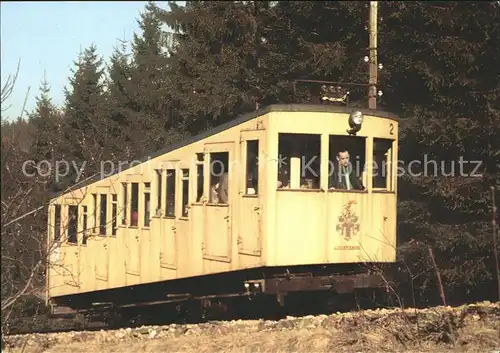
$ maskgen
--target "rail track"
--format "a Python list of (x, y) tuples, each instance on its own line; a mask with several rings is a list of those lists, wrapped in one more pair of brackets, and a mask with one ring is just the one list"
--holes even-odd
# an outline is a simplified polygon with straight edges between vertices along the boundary
[(84, 312), (60, 315), (55, 315), (39, 318), (37, 323), (30, 325), (31, 318), (26, 318), (23, 327), (11, 327), (6, 330), (7, 335), (61, 333), (75, 331), (86, 331), (115, 330), (125, 328), (137, 328), (142, 326), (180, 324), (198, 324), (216, 321), (240, 320), (256, 320), (260, 319), (277, 321), (289, 315), (297, 317), (309, 315), (316, 315), (355, 311), (366, 309), (377, 309), (395, 307), (386, 300), (381, 301), (374, 297), (361, 297), (353, 295), (335, 295), (330, 297), (314, 295), (299, 295), (288, 298), (286, 306), (280, 306), (274, 297), (249, 298), (237, 298), (240, 300), (226, 301), (217, 300), (202, 302), (186, 302), (174, 305), (155, 305), (147, 307), (131, 307), (126, 310), (114, 310), (109, 308), (94, 312)]

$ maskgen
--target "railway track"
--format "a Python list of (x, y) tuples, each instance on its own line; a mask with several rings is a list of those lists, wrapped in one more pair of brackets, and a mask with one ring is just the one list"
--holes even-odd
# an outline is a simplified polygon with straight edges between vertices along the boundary
[(400, 308), (377, 310), (363, 310), (362, 312), (327, 315), (310, 315), (306, 317), (291, 317), (280, 321), (243, 320), (224, 322), (209, 322), (193, 325), (153, 325), (144, 327), (113, 330), (105, 329), (92, 332), (74, 332), (60, 331), (54, 334), (42, 334), (2, 336), (4, 344), (1, 349), (11, 353), (23, 351), (27, 353), (73, 351), (78, 352), (117, 351), (130, 353), (138, 351), (196, 351), (200, 353), (214, 353), (223, 349), (228, 352), (253, 351), (308, 351), (322, 352), (340, 351), (344, 352), (363, 351), (452, 352), (459, 348), (474, 351), (491, 352), (498, 351), (500, 340), (498, 333), (500, 318), (500, 308), (498, 303), (483, 302), (467, 304), (457, 307), (442, 306), (423, 309), (408, 308), (404, 311)]
[[(137, 328), (143, 326), (181, 324), (199, 324), (217, 321), (244, 320), (265, 320), (278, 321), (288, 316), (300, 317), (311, 315), (328, 315), (334, 313), (343, 313), (357, 311), (365, 309), (378, 309), (391, 307), (378, 304), (374, 301), (367, 300), (361, 301), (353, 296), (345, 295), (328, 298), (304, 297), (288, 298), (287, 305), (281, 307), (272, 296), (258, 300), (234, 302), (211, 301), (207, 304), (188, 302), (181, 305), (160, 305), (149, 307), (130, 308), (125, 312), (116, 312), (109, 310), (91, 314), (87, 313), (67, 314), (62, 317), (49, 317), (35, 325), (30, 325), (31, 328), (20, 328), (12, 327), (6, 331), (11, 335), (60, 333), (76, 331), (87, 331), (116, 330), (126, 328)], [(27, 318), (29, 324), (31, 318)]]

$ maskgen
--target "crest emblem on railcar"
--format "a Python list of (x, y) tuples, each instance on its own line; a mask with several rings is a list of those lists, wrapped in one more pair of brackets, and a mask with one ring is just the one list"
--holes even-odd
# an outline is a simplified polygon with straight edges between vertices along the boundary
[(360, 226), (358, 222), (359, 218), (351, 208), (353, 204), (356, 204), (356, 201), (352, 200), (347, 202), (344, 206), (341, 214), (338, 218), (337, 231), (341, 232), (345, 240), (349, 240), (355, 235), (359, 232)]

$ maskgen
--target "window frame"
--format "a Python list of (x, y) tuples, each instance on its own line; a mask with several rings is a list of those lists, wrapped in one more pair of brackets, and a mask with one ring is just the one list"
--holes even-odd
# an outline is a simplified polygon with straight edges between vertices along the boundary
[[(357, 139), (363, 141), (364, 148), (362, 149), (364, 154), (364, 166), (360, 166), (362, 170), (359, 177), (360, 181), (364, 187), (364, 190), (354, 189), (349, 190), (345, 189), (337, 189), (330, 186), (329, 180), (330, 174), (330, 170), (328, 170), (328, 178), (327, 182), (328, 188), (327, 192), (338, 193), (359, 193), (364, 194), (368, 193), (371, 187), (371, 180), (370, 178), (372, 169), (369, 165), (372, 160), (371, 156), (372, 144), (372, 138), (367, 136), (360, 135), (350, 136), (352, 135), (334, 134), (329, 133), (324, 135), (328, 136), (327, 137), (327, 147), (328, 155), (327, 159), (329, 163), (335, 163), (336, 155), (330, 156), (332, 143), (331, 142), (335, 137), (339, 137), (345, 139)], [(350, 153), (350, 156), (352, 156), (352, 152), (347, 148)]]
[[(371, 176), (371, 191), (374, 193), (384, 193), (395, 194), (395, 175), (397, 178), (397, 162), (395, 159), (396, 154), (395, 150), (397, 146), (397, 142), (396, 139), (384, 137), (380, 137), (372, 136), (372, 143), (371, 160), (372, 168), (370, 168)], [(387, 169), (386, 186), (384, 187), (374, 187), (373, 182), (375, 175), (373, 171), (375, 150), (375, 144), (376, 140), (386, 141), (390, 144), (389, 153), (385, 160), (388, 165)]]
[[(128, 227), (131, 228), (137, 228), (139, 227), (140, 211), (141, 207), (140, 206), (140, 198), (141, 200), (140, 193), (141, 195), (140, 189), (141, 189), (139, 181), (131, 181), (133, 182), (129, 182), (130, 186), (130, 191), (129, 212), (130, 210), (129, 216)], [(134, 210), (137, 212), (137, 219), (135, 224), (132, 224), (133, 216), (132, 218)], [(134, 184), (137, 188), (136, 189), (137, 193), (136, 198), (136, 207), (134, 208)]]
[[(98, 235), (104, 237), (108, 236), (108, 211), (109, 201), (108, 194), (106, 193), (99, 193), (99, 198), (98, 229)], [(104, 198), (104, 205), (106, 209), (103, 212), (102, 208), (103, 202), (103, 196)], [(102, 222), (102, 215), (104, 215), (104, 217), (105, 222), (103, 226)], [(104, 228), (104, 234), (103, 232), (102, 228), (103, 230)]]
[[(277, 132), (277, 143), (277, 170), (276, 181), (280, 181), (280, 164), (285, 158), (289, 159), (285, 163), (285, 167), (288, 172), (288, 187), (276, 187), (276, 192), (311, 192), (316, 193), (325, 191), (323, 187), (323, 170), (322, 166), (323, 160), (323, 140), (322, 133), (287, 132)], [(299, 187), (295, 188), (291, 188), (292, 180), (292, 171), (291, 158), (292, 152), (290, 151), (288, 156), (284, 156), (281, 154), (280, 143), (280, 138), (284, 135), (288, 135), (288, 137), (294, 135), (311, 137), (311, 141), (315, 137), (319, 137), (319, 154), (315, 156), (319, 162), (319, 175), (317, 180), (318, 184), (318, 187), (307, 188), (301, 187), (302, 183), (301, 184), (302, 172), (302, 156), (300, 156), (299, 173), (298, 183)], [(293, 147), (289, 148), (293, 151)]]
[(86, 205), (82, 205), (82, 240), (81, 244), (82, 246), (86, 246), (89, 235), (88, 222), (88, 206)]
[(111, 196), (111, 236), (115, 237), (116, 235), (117, 237), (118, 225), (118, 197), (117, 193), (112, 193)]
[[(231, 183), (232, 179), (232, 175), (231, 175), (233, 171), (231, 167), (231, 150), (227, 149), (214, 147), (213, 150), (209, 150), (206, 154), (206, 162), (208, 165), (207, 171), (208, 169), (208, 192), (207, 190), (208, 195), (206, 205), (211, 206), (227, 207), (231, 204), (232, 190)], [(227, 154), (228, 184), (228, 188), (227, 193), (228, 203), (218, 202), (213, 202), (212, 195), (212, 187), (218, 184), (218, 182), (213, 183), (212, 180), (216, 180), (219, 176), (212, 175), (213, 168), (212, 166), (213, 154)]]
[[(180, 173), (178, 173), (179, 179), (179, 186), (180, 191), (178, 194), (180, 209), (180, 214), (179, 219), (184, 220), (189, 220), (189, 212), (191, 201), (191, 194), (192, 196), (191, 187), (191, 182), (190, 184), (191, 176), (191, 171), (189, 167), (184, 168), (179, 168)], [(184, 195), (185, 187), (187, 188), (187, 195)], [(187, 176), (183, 174), (187, 172)]]
[[(169, 167), (165, 169), (164, 177), (165, 181), (165, 190), (164, 195), (165, 197), (164, 202), (165, 200), (164, 208), (165, 212), (163, 218), (171, 219), (175, 219), (177, 214), (177, 203), (176, 199), (178, 194), (177, 181), (176, 183), (178, 173), (176, 167)], [(169, 194), (171, 189), (173, 189), (173, 194)], [(169, 201), (174, 203), (171, 206), (169, 203)], [(174, 213), (169, 213), (170, 208)], [(172, 201), (169, 200), (172, 195)]]
[(164, 190), (163, 184), (164, 180), (163, 178), (164, 172), (163, 174), (164, 169), (160, 168), (156, 169), (155, 170), (155, 185), (156, 201), (155, 205), (154, 212), (151, 216), (151, 218), (157, 218), (161, 217), (163, 212)]
[[(142, 203), (143, 212), (142, 223), (142, 228), (144, 228), (149, 229), (151, 224), (151, 182), (146, 181), (142, 183)], [(147, 197), (149, 200), (149, 210), (147, 210), (147, 206), (146, 201)], [(141, 208), (140, 205), (139, 208)]]
[[(68, 206), (67, 204), (67, 236), (66, 243), (73, 246), (78, 245), (78, 213), (79, 215), (78, 209), (78, 205), (69, 204)], [(71, 234), (70, 233), (72, 228), (75, 228), (74, 229), (74, 241), (70, 241)], [(71, 210), (75, 210), (76, 208), (75, 217), (71, 217)], [(74, 222), (72, 227), (72, 222)]]
[(54, 204), (54, 232), (54, 242), (56, 242), (60, 241), (62, 236), (61, 231), (62, 219), (62, 205), (60, 204)]
[[(259, 191), (263, 191), (259, 186), (260, 177), (261, 171), (261, 167), (259, 161), (261, 158), (260, 151), (261, 147), (262, 139), (257, 137), (250, 137), (244, 140), (244, 156), (243, 160), (245, 161), (244, 167), (243, 180), (243, 186), (244, 190), (243, 195), (245, 197), (259, 197)], [(252, 165), (256, 173), (257, 189), (252, 183), (252, 188), (254, 189), (255, 193), (248, 193), (249, 189), (249, 166), (250, 162), (252, 162), (249, 158), (249, 143), (253, 143), (256, 142), (256, 149), (254, 159)]]

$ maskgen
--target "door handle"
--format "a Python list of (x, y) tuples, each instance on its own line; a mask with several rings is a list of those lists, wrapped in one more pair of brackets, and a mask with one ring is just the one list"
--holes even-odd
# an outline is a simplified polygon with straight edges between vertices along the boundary
[(176, 228), (177, 227), (173, 226), (172, 225), (171, 230), (176, 230)]
[(254, 206), (253, 210), (254, 208), (254, 211), (256, 211), (260, 209), (260, 206)]

